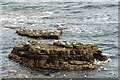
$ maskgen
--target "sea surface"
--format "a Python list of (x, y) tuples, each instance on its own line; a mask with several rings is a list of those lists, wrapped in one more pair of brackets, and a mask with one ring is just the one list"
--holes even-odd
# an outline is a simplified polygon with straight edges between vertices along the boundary
[[(118, 3), (116, 2), (44, 2), (32, 3), (28, 1), (29, 2), (0, 2), (0, 78), (4, 77), (11, 78), (17, 77), (18, 78), (52, 78), (50, 77), (57, 78), (105, 78), (109, 78), (118, 77)], [(93, 43), (98, 44), (99, 49), (105, 54), (109, 57), (109, 61), (103, 62), (101, 67), (96, 68), (98, 69), (93, 70), (81, 71), (82, 70), (74, 71), (57, 71), (42, 69), (37, 70), (35, 69), (31, 69), (12, 61), (8, 59), (8, 55), (11, 51), (13, 47), (17, 44), (21, 42), (26, 42), (29, 40), (34, 40), (31, 38), (18, 36), (15, 32), (16, 32), (16, 29), (5, 28), (7, 27), (5, 26), (10, 27), (32, 28), (44, 30), (52, 30), (56, 29), (55, 25), (61, 25), (61, 26), (66, 28), (60, 38), (61, 41), (75, 41), (85, 43)], [(46, 39), (40, 40), (38, 39), (39, 42), (44, 43), (52, 43), (54, 40), (49, 39), (45, 40)], [(98, 64), (101, 62), (97, 62)]]

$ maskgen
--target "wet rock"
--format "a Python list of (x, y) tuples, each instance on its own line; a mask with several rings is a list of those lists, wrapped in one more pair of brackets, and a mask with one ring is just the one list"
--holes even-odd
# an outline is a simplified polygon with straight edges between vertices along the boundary
[(36, 30), (26, 29), (20, 29), (16, 31), (17, 34), (23, 36), (25, 36), (33, 38), (37, 38), (50, 39), (59, 39), (62, 33), (62, 30), (58, 30), (53, 32), (44, 31), (40, 30)]
[(109, 58), (105, 55), (101, 54), (102, 52), (98, 50), (98, 51), (93, 54), (95, 59), (96, 59), (100, 61), (105, 61)]
[(13, 60), (29, 67), (40, 68), (58, 69), (63, 70), (69, 70), (86, 69), (94, 69), (98, 66), (93, 62), (96, 60), (104, 61), (107, 60), (107, 56), (106, 56), (101, 53), (103, 52), (98, 49), (97, 45), (92, 44), (88, 44), (76, 43), (64, 41), (65, 42), (57, 41), (56, 41), (52, 44), (43, 44), (39, 43), (36, 41), (27, 41), (29, 42), (19, 44), (15, 46), (11, 52), (8, 56), (9, 58)]

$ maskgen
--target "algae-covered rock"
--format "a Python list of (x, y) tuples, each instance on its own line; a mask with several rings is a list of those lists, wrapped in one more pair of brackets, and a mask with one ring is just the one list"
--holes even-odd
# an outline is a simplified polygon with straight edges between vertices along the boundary
[(25, 36), (33, 38), (37, 38), (50, 39), (59, 39), (62, 33), (62, 30), (58, 30), (53, 32), (40, 30), (26, 29), (20, 29), (16, 31), (17, 34), (23, 36)]
[(93, 63), (95, 59), (102, 61), (103, 61), (107, 60), (107, 56), (106, 56), (101, 53), (103, 52), (98, 49), (97, 45), (93, 44), (88, 44), (76, 43), (64, 41), (65, 42), (57, 41), (56, 41), (52, 44), (41, 44), (36, 41), (30, 41), (26, 43), (22, 43), (15, 46), (12, 51), (9, 55), (8, 57), (13, 60), (29, 67), (42, 68), (58, 69), (63, 70), (69, 70), (86, 69), (95, 69), (97, 65)]

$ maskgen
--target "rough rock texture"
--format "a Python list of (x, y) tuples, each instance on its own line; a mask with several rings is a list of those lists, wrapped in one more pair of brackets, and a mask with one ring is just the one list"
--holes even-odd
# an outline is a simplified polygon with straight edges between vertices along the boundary
[(107, 60), (107, 56), (103, 55), (101, 51), (99, 50), (98, 49), (97, 45), (91, 44), (74, 43), (70, 42), (62, 42), (58, 41), (53, 43), (54, 44), (41, 44), (35, 41), (30, 41), (26, 43), (22, 43), (15, 46), (12, 51), (9, 55), (8, 57), (13, 60), (20, 63), (25, 65), (29, 67), (42, 68), (58, 69), (61, 70), (69, 70), (86, 69), (95, 69), (97, 65), (93, 63), (95, 59), (102, 61), (103, 61)]
[(37, 38), (50, 39), (59, 39), (62, 33), (62, 30), (58, 30), (53, 32), (38, 30), (28, 29), (20, 29), (16, 31), (17, 34), (23, 36), (25, 36), (33, 38)]

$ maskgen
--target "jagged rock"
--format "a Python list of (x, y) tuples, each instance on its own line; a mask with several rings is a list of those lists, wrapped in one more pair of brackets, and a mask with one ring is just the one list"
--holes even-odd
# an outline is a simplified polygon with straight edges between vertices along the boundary
[(20, 29), (16, 31), (17, 34), (23, 36), (25, 36), (33, 38), (37, 38), (50, 39), (59, 39), (62, 33), (62, 30), (59, 30), (52, 32), (40, 30), (26, 29)]
[(12, 51), (9, 55), (8, 57), (13, 60), (20, 63), (25, 65), (29, 67), (42, 68), (58, 69), (63, 70), (67, 69), (68, 70), (86, 69), (95, 69), (97, 65), (93, 63), (95, 59), (102, 61), (103, 61), (107, 60), (107, 56), (106, 56), (101, 53), (103, 52), (98, 49), (97, 45), (93, 44), (89, 44), (75, 43), (65, 41), (63, 42), (57, 41), (52, 44), (41, 44), (36, 42), (38, 41), (30, 41), (26, 43), (22, 43), (15, 46)]

